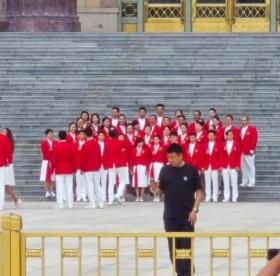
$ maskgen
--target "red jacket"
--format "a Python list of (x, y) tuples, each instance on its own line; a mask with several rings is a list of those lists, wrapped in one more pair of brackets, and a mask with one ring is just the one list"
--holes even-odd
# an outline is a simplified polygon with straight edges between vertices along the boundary
[(160, 163), (165, 163), (163, 164), (167, 163), (166, 151), (164, 146), (160, 145), (159, 146), (158, 150), (156, 152), (155, 146), (154, 144), (151, 148), (151, 163), (157, 162)]
[(201, 168), (204, 170), (207, 170), (211, 164), (211, 169), (214, 170), (219, 170), (221, 167), (222, 166), (221, 161), (222, 154), (221, 153), (221, 145), (216, 142), (214, 142), (214, 146), (213, 149), (212, 154), (210, 154), (209, 147), (209, 142), (204, 145), (204, 153), (203, 160)]
[(110, 149), (110, 146), (111, 140), (108, 136), (107, 140), (104, 141), (104, 146), (103, 153), (101, 147), (101, 146), (99, 142), (97, 142), (100, 149), (101, 157), (101, 167), (102, 165), (104, 170), (109, 170), (107, 169), (112, 168), (112, 157), (116, 158), (115, 157), (115, 153), (112, 153)]
[(52, 140), (52, 144), (51, 146), (47, 139), (46, 139), (41, 142), (41, 147), (42, 159), (45, 160), (52, 161), (52, 155), (54, 146), (57, 142), (58, 141)]
[(118, 168), (122, 167), (126, 167), (128, 166), (129, 158), (129, 151), (124, 141), (119, 141), (118, 139), (117, 148), (116, 157), (117, 157), (115, 161), (115, 166)]
[(204, 152), (203, 151), (203, 147), (201, 144), (197, 143), (196, 142), (194, 148), (193, 153), (192, 157), (190, 151), (189, 143), (187, 143), (184, 148), (185, 158), (185, 162), (195, 167), (196, 169), (201, 170), (202, 166), (203, 156)]
[(73, 144), (77, 144), (77, 143), (79, 139), (78, 140), (78, 136), (76, 133), (74, 137), (68, 132), (67, 134), (67, 138), (66, 139), (69, 143)]
[(230, 131), (231, 129), (234, 135), (234, 140), (238, 140), (239, 142), (240, 131), (239, 129), (232, 125), (229, 129), (226, 129), (226, 126), (224, 129), (224, 142), (226, 139), (226, 131), (230, 129)]
[(76, 150), (74, 145), (64, 140), (65, 141), (60, 141), (54, 145), (52, 157), (52, 173), (53, 171), (56, 175), (69, 174), (73, 174), (76, 170), (76, 161), (75, 157), (76, 155)]
[(117, 134), (121, 134), (125, 135), (126, 133), (126, 126), (122, 126), (118, 125), (116, 128), (116, 132)]
[(139, 137), (143, 138), (145, 134), (144, 133), (144, 132), (140, 130), (136, 132), (137, 131), (133, 130), (133, 135), (135, 138), (135, 142), (138, 137)]
[(189, 139), (188, 135), (186, 134), (184, 138), (183, 139), (182, 135), (179, 135), (178, 138), (178, 143), (183, 146), (188, 143)]
[(8, 164), (12, 163), (12, 149), (11, 144), (8, 137), (6, 135), (0, 134), (0, 167), (6, 166)]
[(80, 170), (81, 170), (81, 163), (82, 155), (81, 157), (82, 153), (81, 155), (83, 144), (84, 146), (85, 141), (78, 141), (78, 143), (76, 145), (76, 165), (77, 163), (76, 168)]
[[(148, 118), (145, 118), (145, 124), (143, 128), (142, 129), (140, 125), (140, 129), (142, 131), (143, 131), (145, 127), (150, 125), (149, 122)], [(140, 124), (140, 122), (139, 117), (136, 119), (134, 120), (137, 120), (139, 123)]]
[(204, 131), (201, 132), (203, 133), (199, 136), (200, 137), (196, 139), (196, 142), (202, 144), (203, 145), (207, 143), (208, 141), (207, 133)]
[(240, 130), (240, 134), (239, 138), (240, 140), (242, 153), (246, 155), (251, 154), (250, 152), (252, 149), (253, 153), (255, 153), (258, 139), (258, 135), (257, 130), (254, 126), (250, 125), (248, 125), (248, 127), (242, 140), (242, 127)]
[(101, 154), (100, 147), (96, 140), (92, 138), (89, 138), (85, 143), (82, 148), (81, 153), (81, 170), (84, 172), (98, 172), (101, 166)]
[(162, 133), (162, 128), (160, 126), (156, 125), (152, 127), (151, 128), (151, 136), (153, 137), (157, 136), (161, 137), (163, 132)]
[(189, 124), (188, 127), (188, 134), (192, 133), (196, 133), (196, 124), (197, 123), (193, 122)]
[(153, 144), (153, 137), (151, 134), (150, 137), (147, 137), (146, 135), (144, 137), (143, 136), (144, 142), (147, 147), (151, 148)]
[(239, 169), (240, 167), (241, 154), (241, 150), (239, 142), (235, 140), (233, 140), (233, 143), (232, 148), (230, 154), (228, 154), (227, 149), (227, 142), (228, 141), (224, 142), (222, 149), (222, 159), (221, 157), (222, 162), (222, 166), (225, 170), (226, 169), (229, 167), (231, 169)]
[(135, 147), (131, 150), (130, 157), (130, 162), (129, 166), (131, 171), (132, 171), (134, 166), (138, 165), (142, 165), (146, 166), (146, 171), (149, 172), (150, 160), (151, 154), (149, 148), (144, 145), (140, 153), (138, 153), (138, 149), (139, 148)]
[(92, 125), (91, 127), (93, 131), (93, 138), (96, 139), (97, 139), (99, 130), (100, 130), (100, 126), (96, 126), (98, 127)]
[(225, 141), (224, 134), (224, 128), (220, 126), (219, 126), (217, 130), (216, 131), (216, 142), (221, 143), (223, 143)]

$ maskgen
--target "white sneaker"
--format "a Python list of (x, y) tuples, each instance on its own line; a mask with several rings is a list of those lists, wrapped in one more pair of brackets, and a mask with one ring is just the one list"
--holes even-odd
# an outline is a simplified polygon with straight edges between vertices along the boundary
[(87, 202), (87, 198), (86, 197), (82, 197), (82, 201), (85, 202)]
[(55, 206), (54, 209), (64, 209), (64, 207)]
[(232, 199), (232, 202), (237, 202), (237, 199)]
[(206, 202), (210, 202), (210, 198), (207, 198), (203, 201)]
[(159, 198), (155, 198), (154, 197), (153, 202), (160, 202), (160, 199)]
[(122, 201), (120, 197), (116, 196), (115, 195), (115, 200), (116, 200), (118, 204), (122, 204)]
[(218, 202), (218, 200), (217, 199), (213, 199), (213, 202)]
[(247, 187), (248, 185), (248, 183), (242, 183), (241, 182), (240, 187)]
[(53, 192), (51, 192), (50, 195), (51, 198), (53, 198), (57, 195)]
[(96, 205), (89, 205), (84, 207), (87, 209), (96, 209)]
[(102, 204), (101, 203), (98, 207), (101, 209), (104, 209), (104, 205)]
[(138, 198), (136, 198), (135, 202), (140, 202), (140, 199)]
[(229, 199), (225, 199), (227, 198), (223, 199), (223, 202), (229, 202)]
[(140, 198), (140, 202), (144, 202), (144, 199), (142, 198)]
[(45, 194), (45, 198), (51, 197), (50, 196), (50, 195), (49, 191), (46, 191)]
[(256, 184), (249, 183), (248, 186), (250, 188), (254, 187), (255, 185)]
[(19, 198), (15, 204), (15, 209), (16, 209), (22, 205), (23, 201)]
[(83, 199), (81, 197), (77, 197), (76, 201), (79, 202)]
[(72, 206), (68, 206), (69, 209), (72, 209), (74, 207)]
[(126, 202), (126, 199), (124, 198), (121, 199), (122, 202)]

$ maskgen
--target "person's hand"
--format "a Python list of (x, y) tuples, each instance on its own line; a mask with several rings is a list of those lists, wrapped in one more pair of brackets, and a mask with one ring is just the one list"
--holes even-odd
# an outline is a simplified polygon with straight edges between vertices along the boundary
[(249, 152), (251, 156), (255, 154), (254, 150), (250, 150), (250, 152)]
[(195, 211), (191, 211), (191, 214), (190, 212), (188, 220), (192, 226), (194, 226), (197, 220), (197, 215)]

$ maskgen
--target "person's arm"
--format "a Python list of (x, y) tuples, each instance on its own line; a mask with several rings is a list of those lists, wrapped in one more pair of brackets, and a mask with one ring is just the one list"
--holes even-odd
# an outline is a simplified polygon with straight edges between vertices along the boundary
[(195, 202), (192, 210), (190, 214), (189, 215), (188, 221), (190, 222), (192, 226), (194, 226), (197, 220), (197, 215), (200, 205), (201, 202), (203, 198), (204, 194), (202, 187), (201, 189), (196, 190), (195, 198)]
[(280, 271), (280, 252), (279, 254), (275, 256), (272, 260), (268, 262), (264, 268), (256, 275), (258, 276), (275, 276), (279, 275)]
[(204, 194), (203, 188), (202, 188), (200, 176), (197, 170), (195, 170), (194, 177), (194, 184), (195, 196), (195, 200), (193, 208), (189, 215), (188, 220), (192, 226), (194, 226), (197, 220), (197, 215), (200, 205), (201, 202), (203, 198)]

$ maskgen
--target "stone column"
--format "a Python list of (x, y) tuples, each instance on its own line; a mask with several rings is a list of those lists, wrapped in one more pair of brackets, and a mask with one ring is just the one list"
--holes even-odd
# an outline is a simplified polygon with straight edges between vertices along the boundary
[(3, 18), (9, 22), (9, 29), (6, 31), (15, 32), (79, 32), (81, 27), (77, 13), (77, 0), (3, 0)]

